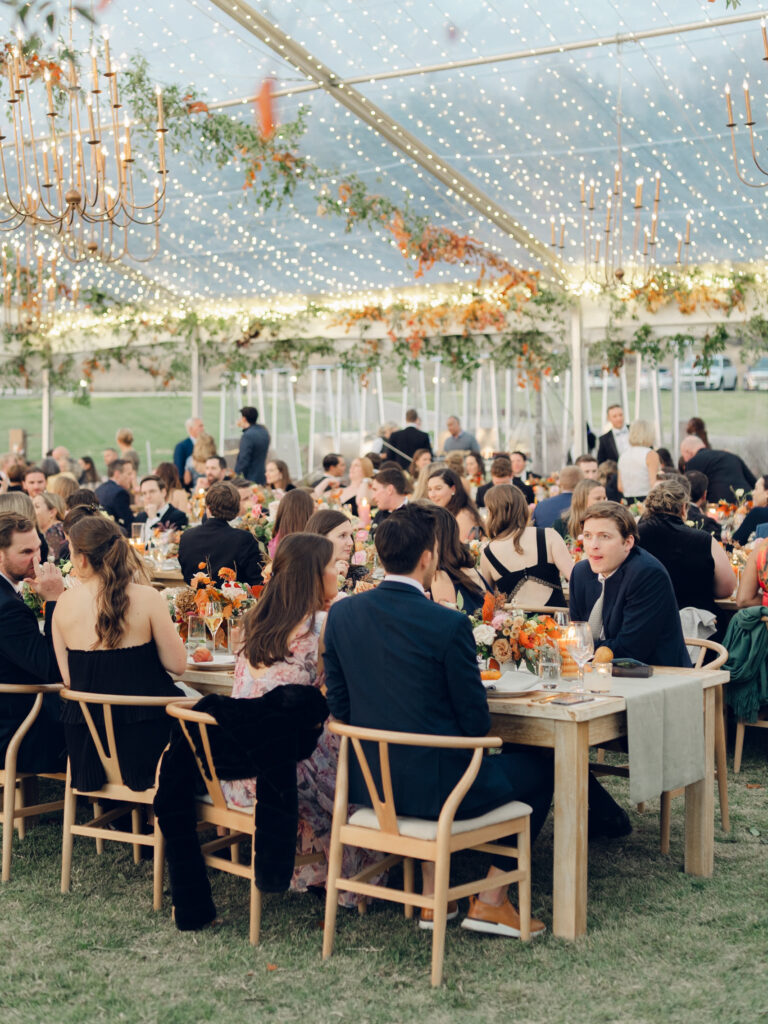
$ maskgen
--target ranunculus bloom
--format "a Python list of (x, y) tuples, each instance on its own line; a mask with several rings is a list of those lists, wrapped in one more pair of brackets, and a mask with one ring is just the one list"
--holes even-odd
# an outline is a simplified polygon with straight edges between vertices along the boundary
[(499, 638), (492, 644), (492, 656), (501, 664), (508, 662), (512, 656), (512, 652), (510, 644), (508, 640), (504, 638)]
[(479, 624), (473, 630), (473, 635), (476, 643), (487, 646), (492, 644), (496, 637), (496, 632), (493, 627), (487, 624)]

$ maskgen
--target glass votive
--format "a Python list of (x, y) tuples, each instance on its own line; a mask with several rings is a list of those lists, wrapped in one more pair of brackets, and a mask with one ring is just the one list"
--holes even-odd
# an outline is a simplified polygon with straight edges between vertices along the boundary
[(612, 662), (593, 662), (590, 683), (590, 689), (594, 692), (610, 692), (611, 688), (612, 668)]
[(190, 656), (198, 646), (210, 647), (209, 640), (204, 617), (191, 615), (187, 618), (187, 646)]
[(553, 645), (545, 644), (539, 649), (538, 656), (538, 675), (543, 689), (556, 689), (561, 675), (561, 660), (558, 648)]

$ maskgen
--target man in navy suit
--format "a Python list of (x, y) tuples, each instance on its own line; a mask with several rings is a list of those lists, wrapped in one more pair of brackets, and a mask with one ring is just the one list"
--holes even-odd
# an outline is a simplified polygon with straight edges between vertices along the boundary
[[(327, 620), (324, 657), (329, 707), (338, 719), (358, 726), (437, 735), (484, 736), (490, 729), (490, 716), (476, 658), (476, 648), (468, 617), (430, 601), (426, 597), (437, 563), (434, 519), (428, 509), (410, 504), (392, 513), (376, 530), (376, 550), (387, 574), (378, 588), (334, 605)], [(553, 786), (551, 761), (539, 753), (515, 751), (484, 758), (476, 781), (459, 808), (457, 818), (475, 817), (512, 800), (523, 800), (532, 806), (531, 829), (533, 839), (538, 834), (550, 806)], [(467, 766), (468, 752), (419, 748), (398, 748), (390, 753), (395, 801), (399, 814), (437, 820), (445, 799)], [(519, 934), (519, 917), (502, 887), (471, 899), (465, 928), (513, 937)], [(351, 800), (367, 805), (368, 796), (359, 774), (351, 777)], [(508, 869), (509, 860), (495, 855), (488, 875)], [(434, 877), (427, 864), (423, 867), (425, 892), (433, 891)], [(379, 782), (377, 758), (373, 749), (369, 754), (372, 771)], [(431, 928), (431, 914), (423, 911), (420, 926)], [(542, 933), (545, 925), (534, 920), (531, 932)], [(449, 906), (449, 916), (456, 916), (458, 909)]]
[[(3, 684), (34, 684), (56, 682), (61, 679), (52, 643), (51, 622), (56, 600), (64, 590), (62, 575), (56, 566), (39, 563), (40, 543), (33, 522), (17, 512), (0, 513), (0, 766), (4, 763), (8, 743), (32, 706), (33, 698), (17, 695), (2, 695)], [(45, 697), (38, 717), (21, 744), (17, 769), (28, 772), (62, 771), (66, 758), (63, 732), (59, 720), (59, 700), (56, 694)], [(40, 633), (36, 615), (24, 602), (21, 591), (22, 583), (33, 578), (32, 587), (45, 601), (45, 634)]]
[(109, 479), (98, 487), (95, 492), (101, 506), (115, 521), (125, 534), (130, 536), (130, 530), (133, 520), (133, 514), (131, 508), (131, 497), (129, 489), (133, 478), (133, 466), (129, 460), (115, 459), (108, 466)]
[(188, 436), (177, 444), (174, 449), (173, 457), (173, 461), (179, 475), (179, 479), (183, 481), (186, 462), (193, 452), (194, 442), (204, 429), (203, 421), (198, 417), (190, 417), (185, 424)]
[[(605, 501), (590, 506), (583, 530), (583, 541), (586, 558), (575, 565), (570, 581), (570, 613), (572, 621), (589, 621), (592, 628), (595, 644), (609, 647), (617, 658), (630, 657), (650, 664), (679, 667), (690, 667), (672, 583), (666, 569), (656, 558), (640, 548), (636, 521), (627, 508), (615, 502)], [(602, 595), (600, 615), (595, 609)]]

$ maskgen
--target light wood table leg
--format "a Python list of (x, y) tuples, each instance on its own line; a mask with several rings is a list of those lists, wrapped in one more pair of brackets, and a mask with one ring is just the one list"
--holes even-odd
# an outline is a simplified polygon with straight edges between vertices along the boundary
[(554, 848), (553, 887), (553, 933), (560, 938), (573, 939), (586, 933), (587, 879), (588, 853), (588, 762), (589, 742), (588, 723), (557, 721), (555, 725)]
[(714, 858), (714, 759), (715, 737), (715, 687), (709, 687), (704, 692), (705, 777), (685, 788), (685, 859), (684, 868), (686, 873), (706, 877), (712, 877)]

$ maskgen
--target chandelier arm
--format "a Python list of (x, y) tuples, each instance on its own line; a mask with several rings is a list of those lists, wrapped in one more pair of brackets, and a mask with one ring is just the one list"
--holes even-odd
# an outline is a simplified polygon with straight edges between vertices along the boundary
[(768, 176), (768, 170), (764, 169), (759, 162), (756, 155), (754, 137), (754, 126), (750, 123), (749, 128), (751, 149), (753, 160), (757, 168), (763, 175)]
[(746, 180), (742, 175), (739, 170), (735, 139), (735, 129), (733, 125), (730, 126), (733, 157), (735, 170), (738, 178), (746, 187), (761, 189), (768, 186), (768, 181), (761, 183), (752, 183)]

